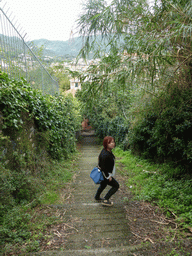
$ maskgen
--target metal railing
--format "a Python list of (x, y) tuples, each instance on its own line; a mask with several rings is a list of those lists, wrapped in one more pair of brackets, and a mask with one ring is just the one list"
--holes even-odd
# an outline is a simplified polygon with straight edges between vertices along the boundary
[[(17, 79), (25, 78), (29, 84), (30, 83), (33, 88), (42, 90), (44, 94), (54, 94), (59, 92), (59, 87), (57, 81), (51, 76), (42, 63), (39, 58), (37, 53), (37, 49), (34, 44), (25, 40), (27, 34), (21, 31), (21, 29), (16, 24), (11, 17), (12, 14), (8, 14), (9, 9), (5, 11), (6, 2), (2, 8), (2, 1), (0, 0), (0, 70), (8, 74), (11, 79)], [(21, 35), (24, 34), (24, 36)]]

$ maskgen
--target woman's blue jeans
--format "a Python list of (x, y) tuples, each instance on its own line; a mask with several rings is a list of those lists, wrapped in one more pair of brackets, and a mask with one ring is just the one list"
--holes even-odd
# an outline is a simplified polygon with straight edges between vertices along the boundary
[(112, 181), (111, 179), (110, 183), (108, 179), (103, 179), (105, 180), (101, 182), (96, 194), (95, 197), (96, 200), (100, 199), (100, 196), (103, 191), (106, 187), (107, 185), (111, 186), (111, 188), (105, 196), (104, 198), (107, 200), (119, 189), (119, 184), (112, 176)]

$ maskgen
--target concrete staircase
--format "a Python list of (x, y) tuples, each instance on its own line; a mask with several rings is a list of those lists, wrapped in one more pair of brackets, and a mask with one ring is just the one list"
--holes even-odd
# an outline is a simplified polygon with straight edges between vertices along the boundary
[[(71, 204), (60, 206), (66, 209), (65, 217), (67, 216), (73, 224), (73, 232), (69, 236), (65, 245), (65, 249), (62, 251), (49, 251), (36, 253), (35, 255), (81, 255), (90, 256), (95, 255), (99, 256), (112, 255), (137, 255), (132, 252), (139, 251), (140, 246), (132, 246), (129, 241), (132, 235), (129, 229), (129, 222), (126, 217), (122, 195), (120, 190), (115, 194), (112, 199), (114, 203), (114, 207), (105, 207), (95, 201), (94, 196), (99, 185), (95, 185), (89, 176), (93, 167), (97, 165), (97, 161), (101, 146), (97, 145), (94, 136), (85, 135), (82, 140), (81, 149), (82, 155), (78, 161), (79, 168), (79, 172), (73, 184), (74, 189)], [(108, 191), (109, 187), (107, 187), (104, 192), (105, 193)]]

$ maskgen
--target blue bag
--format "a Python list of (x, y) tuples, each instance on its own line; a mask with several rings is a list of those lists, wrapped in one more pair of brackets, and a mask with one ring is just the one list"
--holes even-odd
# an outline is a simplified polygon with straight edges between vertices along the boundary
[(94, 167), (92, 171), (91, 172), (90, 176), (93, 180), (95, 183), (96, 184), (100, 184), (104, 179), (102, 172), (98, 167)]

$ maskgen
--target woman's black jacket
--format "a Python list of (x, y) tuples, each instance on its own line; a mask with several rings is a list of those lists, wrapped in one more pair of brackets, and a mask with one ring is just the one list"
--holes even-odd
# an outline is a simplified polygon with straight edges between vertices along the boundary
[(104, 173), (107, 179), (110, 176), (108, 175), (112, 173), (115, 162), (115, 157), (112, 152), (110, 152), (103, 148), (99, 156), (99, 166)]

